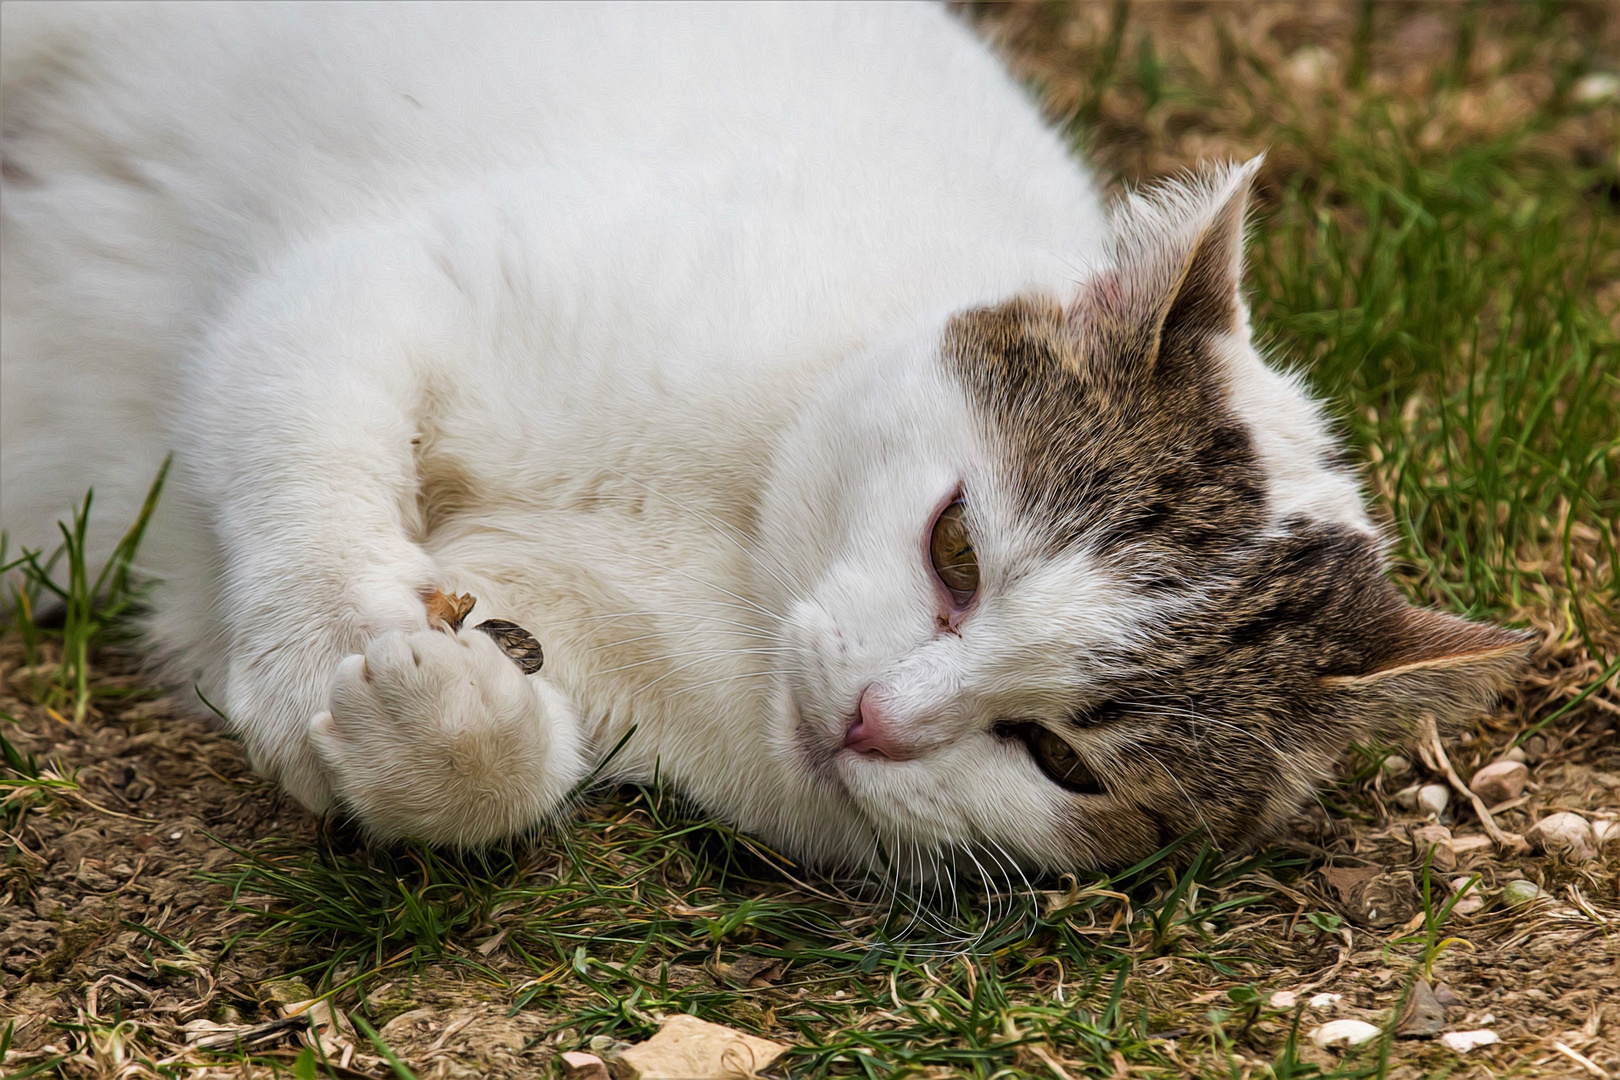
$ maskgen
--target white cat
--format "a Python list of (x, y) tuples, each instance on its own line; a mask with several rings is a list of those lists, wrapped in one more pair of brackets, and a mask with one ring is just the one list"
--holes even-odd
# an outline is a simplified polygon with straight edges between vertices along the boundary
[[(1284, 821), (1356, 733), (1417, 707), (1449, 716), (1482, 706), (1513, 677), (1519, 637), (1407, 606), (1381, 576), (1380, 541), (1317, 404), (1255, 353), (1239, 289), (1243, 211), (1253, 167), (1224, 168), (1124, 203), (1108, 221), (1093, 182), (973, 33), (938, 6), (6, 5), (4, 9), (3, 522), (14, 543), (47, 546), (75, 498), (94, 483), (103, 556), (169, 451), (177, 463), (144, 557), (161, 581), (147, 629), (172, 678), (219, 701), (256, 765), (313, 811), (347, 810), (377, 835), (473, 845), (539, 825), (628, 731), (606, 777), (668, 780), (706, 809), (821, 865), (914, 867), (957, 856), (1052, 871), (1131, 860), (1194, 828), (1239, 843)], [(544, 668), (527, 676), (478, 625), (494, 617), (529, 629), (544, 647)], [(437, 589), (478, 598), (460, 632), (430, 625), (424, 600)]]

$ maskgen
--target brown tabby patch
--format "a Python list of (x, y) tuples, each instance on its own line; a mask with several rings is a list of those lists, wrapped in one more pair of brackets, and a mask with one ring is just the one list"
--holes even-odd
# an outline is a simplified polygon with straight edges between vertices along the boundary
[(1292, 814), (1350, 741), (1373, 727), (1428, 709), (1447, 719), (1483, 708), (1510, 684), (1525, 647), (1520, 635), (1410, 607), (1385, 577), (1377, 541), (1350, 528), (1301, 520), (1268, 523), (1264, 476), (1247, 429), (1229, 409), (1217, 366), (1204, 348), (1205, 334), (1164, 334), (1158, 351), (1120, 348), (1120, 338), (1074, 328), (1057, 304), (1037, 297), (959, 315), (946, 332), (945, 357), (993, 426), (1025, 513), (1045, 528), (1053, 552), (1080, 545), (1115, 566), (1136, 586), (1170, 601), (1161, 625), (1146, 628), (1150, 643), (1107, 658), (1107, 683), (1097, 695), (1042, 723), (1066, 733), (1105, 793), (1071, 793), (1070, 849), (1082, 865), (1116, 865), (1138, 859), (1192, 832), (1229, 847), (1266, 835)]
[(1054, 552), (1082, 543), (1098, 555), (1122, 559), (1156, 585), (1182, 585), (1235, 537), (1251, 535), (1264, 521), (1264, 479), (1247, 430), (1228, 408), (1224, 389), (1206, 358), (1183, 345), (1184, 337), (1167, 338), (1157, 364), (1137, 356), (1088, 355), (1087, 338), (1073, 331), (1057, 303), (1043, 298), (1018, 298), (999, 306), (966, 312), (950, 322), (945, 339), (946, 357), (992, 421), (1001, 439), (1025, 512), (1046, 526)]

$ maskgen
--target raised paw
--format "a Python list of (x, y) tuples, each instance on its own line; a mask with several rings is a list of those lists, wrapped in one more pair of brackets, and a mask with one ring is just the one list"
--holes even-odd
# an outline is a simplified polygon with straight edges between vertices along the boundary
[(551, 813), (584, 771), (577, 721), (566, 699), (538, 677), (527, 676), (490, 635), (468, 629), (455, 634), (433, 630), (387, 633), (372, 641), (363, 654), (350, 655), (339, 664), (330, 689), (328, 707), (310, 720), (309, 738), (329, 772), (335, 792), (372, 832), (387, 838), (411, 836), (434, 842), (461, 845), (482, 843), (531, 827)]

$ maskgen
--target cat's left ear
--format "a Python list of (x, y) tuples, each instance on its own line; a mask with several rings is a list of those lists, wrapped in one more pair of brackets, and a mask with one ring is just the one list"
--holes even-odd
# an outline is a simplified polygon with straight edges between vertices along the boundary
[(1109, 354), (1141, 371), (1156, 369), (1193, 353), (1208, 336), (1233, 333), (1247, 317), (1240, 291), (1243, 260), (1243, 230), (1251, 186), (1263, 159), (1258, 156), (1243, 164), (1221, 168), (1129, 196), (1114, 214), (1113, 267), (1085, 287), (1070, 313), (1073, 324), (1102, 338)]

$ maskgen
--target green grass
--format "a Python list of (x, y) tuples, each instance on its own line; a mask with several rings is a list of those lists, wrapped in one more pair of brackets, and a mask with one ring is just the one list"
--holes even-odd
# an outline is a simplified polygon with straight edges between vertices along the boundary
[[(41, 658), (40, 644), (48, 639), (56, 645), (57, 660), (35, 678), (36, 700), (50, 707), (67, 704), (74, 723), (83, 723), (91, 703), (91, 658), (93, 650), (122, 628), (140, 605), (143, 591), (133, 572), (133, 563), (162, 492), (172, 459), (165, 460), (149, 489), (137, 516), (91, 583), (86, 539), (94, 492), (88, 491), (69, 522), (57, 522), (64, 541), (48, 557), (39, 549), (23, 549), (16, 558), (6, 561), (7, 538), (0, 534), (0, 576), (10, 574), (11, 604), (5, 629), (17, 631), (24, 642), (26, 662), (32, 668)], [(38, 617), (42, 605), (54, 602), (60, 608), (61, 626), (43, 625)], [(57, 580), (58, 567), (66, 561), (66, 581)]]
[[(1530, 604), (1533, 587), (1560, 589), (1570, 577), (1576, 525), (1593, 526), (1606, 590), (1568, 592), (1575, 627), (1596, 655), (1589, 618), (1616, 623), (1614, 586), (1620, 564), (1612, 522), (1620, 518), (1620, 358), (1612, 326), (1590, 302), (1595, 283), (1612, 278), (1617, 231), (1611, 211), (1594, 211), (1592, 191), (1613, 178), (1560, 167), (1525, 149), (1530, 130), (1486, 144), (1424, 153), (1415, 146), (1423, 115), (1400, 122), (1373, 104), (1358, 131), (1337, 134), (1327, 150), (1329, 170), (1290, 177), (1257, 231), (1251, 254), (1258, 329), (1339, 408), (1353, 444), (1374, 463), (1418, 591), (1464, 612), (1510, 615)], [(1559, 556), (1549, 567), (1539, 554)]]
[[(1228, 977), (1250, 981), (1247, 956), (1215, 940), (1231, 919), (1262, 897), (1246, 880), (1259, 872), (1282, 873), (1301, 864), (1270, 853), (1225, 863), (1205, 849), (1180, 875), (1160, 855), (1123, 873), (1043, 894), (929, 896), (924, 904), (815, 898), (788, 883), (794, 871), (723, 825), (687, 815), (678, 801), (649, 788), (618, 791), (569, 829), (531, 845), (457, 857), (412, 845), (373, 851), (345, 851), (329, 842), (314, 860), (303, 845), (241, 852), (243, 864), (213, 880), (229, 883), (241, 903), (266, 913), (267, 933), (312, 961), (290, 974), (307, 979), (318, 993), (365, 995), (368, 987), (439, 962), (510, 996), (511, 1010), (541, 1010), (553, 1030), (572, 1029), (571, 1045), (595, 1036), (635, 1039), (652, 1033), (660, 1013), (684, 1012), (753, 1031), (768, 1029), (757, 996), (701, 971), (749, 957), (783, 970), (774, 987), (806, 990), (804, 999), (776, 1006), (776, 1020), (799, 1033), (791, 1067), (795, 1075), (884, 1074), (896, 1067), (940, 1066), (983, 1077), (1014, 1067), (1037, 1043), (1107, 1072), (1116, 1053), (1171, 1069), (1160, 1034), (1179, 1024), (1130, 1002), (1125, 993), (1133, 963), (1145, 957), (1175, 955)], [(1217, 1040), (1232, 1017), (1268, 1014), (1253, 991), (1214, 1016)], [(473, 944), (496, 937), (527, 977), (487, 961)], [(876, 1012), (887, 1019), (879, 1029), (861, 1022)]]

